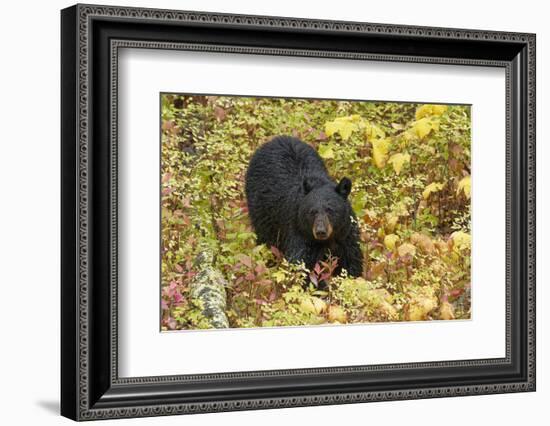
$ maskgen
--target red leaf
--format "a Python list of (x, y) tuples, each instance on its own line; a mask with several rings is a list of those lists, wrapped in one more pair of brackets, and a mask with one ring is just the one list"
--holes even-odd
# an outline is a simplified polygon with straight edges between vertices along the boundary
[(222, 121), (225, 117), (226, 115), (226, 111), (222, 108), (218, 106), (215, 106), (214, 109), (214, 114), (218, 120)]
[(271, 246), (270, 249), (274, 256), (278, 259), (280, 259), (282, 257), (282, 253), (274, 246)]
[(455, 298), (460, 296), (464, 291), (464, 289), (454, 289), (449, 292), (450, 296)]
[(167, 325), (169, 329), (173, 329), (172, 330), (176, 328), (177, 323), (175, 319), (171, 317), (169, 317), (167, 321)]
[(259, 275), (263, 274), (267, 270), (264, 265), (258, 264), (255, 269), (256, 273)]
[(316, 263), (314, 267), (314, 269), (313, 269), (316, 274), (320, 274), (322, 269), (319, 263)]
[(316, 285), (318, 284), (318, 280), (316, 275), (312, 272), (309, 275), (309, 277), (313, 284)]
[(174, 299), (174, 303), (178, 304), (179, 303), (183, 301), (183, 297), (180, 292), (175, 292), (173, 299)]
[(164, 130), (170, 130), (175, 127), (174, 121), (168, 120), (164, 122), (163, 121), (162, 128)]
[(250, 257), (246, 255), (242, 254), (240, 254), (236, 256), (239, 262), (248, 267), (249, 268), (253, 267), (252, 266), (252, 261)]
[(191, 200), (189, 196), (187, 196), (182, 199), (183, 208), (184, 207), (188, 208), (191, 207)]

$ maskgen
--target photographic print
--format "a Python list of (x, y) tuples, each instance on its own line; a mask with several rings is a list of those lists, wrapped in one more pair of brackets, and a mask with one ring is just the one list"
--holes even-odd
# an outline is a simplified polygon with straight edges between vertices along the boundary
[(471, 287), (471, 179), (470, 174), (471, 106), (372, 101), (277, 98), (161, 93), (161, 131), (161, 330), (300, 326), (387, 322), (470, 319)]

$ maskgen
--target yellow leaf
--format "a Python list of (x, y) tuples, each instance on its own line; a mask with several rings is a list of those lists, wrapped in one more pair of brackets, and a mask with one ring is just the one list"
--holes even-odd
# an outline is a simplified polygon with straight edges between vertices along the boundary
[(310, 298), (305, 298), (300, 302), (300, 307), (303, 312), (315, 314), (321, 314), (327, 309), (327, 305), (325, 301), (317, 297), (308, 297)]
[(409, 144), (412, 141), (416, 139), (416, 134), (413, 129), (408, 129), (400, 134), (401, 141), (403, 142), (405, 146)]
[(431, 105), (423, 105), (419, 107), (418, 107), (415, 114), (415, 118), (418, 120), (428, 115), (431, 115)]
[(328, 318), (330, 322), (346, 323), (347, 321), (347, 317), (346, 313), (340, 306), (336, 305), (330, 305), (328, 308)]
[(410, 215), (410, 213), (408, 209), (406, 204), (402, 201), (398, 203), (397, 203), (393, 209), (392, 208), (392, 213), (400, 217), (406, 217)]
[(453, 306), (448, 302), (442, 302), (440, 306), (440, 313), (439, 318), (442, 320), (451, 320), (455, 318)]
[(433, 114), (436, 115), (441, 115), (445, 113), (447, 111), (448, 107), (445, 105), (433, 105)]
[(428, 135), (432, 129), (432, 123), (430, 119), (426, 117), (425, 117), (414, 122), (412, 128), (418, 137), (419, 138), (421, 139)]
[(395, 248), (396, 243), (399, 239), (399, 237), (397, 235), (393, 234), (388, 234), (390, 235), (386, 235), (384, 239), (384, 244), (388, 250), (392, 250), (392, 252)]
[(393, 155), (389, 158), (388, 163), (392, 164), (395, 172), (399, 175), (404, 164), (410, 162), (410, 155), (407, 153), (398, 153)]
[(355, 130), (356, 126), (350, 123), (344, 123), (339, 130), (341, 137), (344, 141), (348, 140), (354, 130)]
[(432, 254), (435, 250), (435, 246), (432, 240), (429, 236), (419, 233), (415, 233), (411, 235), (411, 242), (417, 246), (424, 252), (428, 254)]
[(416, 252), (416, 247), (413, 245), (409, 243), (405, 243), (401, 245), (400, 245), (398, 249), (398, 253), (400, 257), (402, 257), (408, 255), (414, 256)]
[(339, 133), (343, 141), (348, 140), (351, 135), (353, 131), (358, 130), (361, 119), (360, 115), (352, 115), (350, 116), (342, 117), (338, 117), (333, 121), (325, 123), (325, 132), (329, 137), (335, 134), (335, 133)]
[(318, 154), (324, 159), (332, 159), (336, 156), (334, 156), (334, 152), (332, 146), (329, 144), (324, 144), (319, 146)]
[(453, 247), (459, 250), (459, 251), (469, 249), (471, 248), (471, 237), (469, 234), (462, 231), (456, 231), (451, 234), (451, 238), (453, 242)]
[(437, 302), (434, 297), (416, 296), (412, 300), (408, 307), (405, 317), (406, 320), (411, 321), (417, 321), (426, 320), (428, 315), (431, 311), (437, 307)]
[(424, 117), (429, 116), (435, 115), (438, 116), (442, 115), (448, 109), (446, 105), (437, 105), (428, 104), (420, 106), (416, 111), (415, 115), (417, 120), (418, 120)]
[(330, 122), (327, 122), (325, 125), (325, 132), (328, 137), (329, 137), (338, 132), (338, 126), (336, 122), (334, 121)]
[(310, 298), (306, 298), (301, 301), (300, 306), (301, 310), (306, 313), (310, 313), (315, 314), (316, 312), (316, 310), (312, 300)]
[(392, 299), (392, 295), (385, 289), (375, 289), (370, 291), (382, 300), (387, 301), (385, 302), (391, 303)]
[(397, 321), (399, 318), (399, 314), (396, 308), (390, 303), (386, 301), (382, 301), (378, 309), (378, 313), (379, 311), (383, 316), (387, 318), (387, 321)]
[(458, 194), (461, 190), (467, 198), (470, 199), (471, 195), (471, 176), (468, 175), (460, 180), (458, 184), (457, 193)]
[(448, 252), (449, 248), (448, 243), (447, 243), (443, 241), (438, 241), (435, 243), (437, 250), (441, 253), (439, 254), (444, 254)]
[(375, 165), (379, 168), (384, 167), (386, 163), (388, 150), (390, 145), (388, 139), (376, 139), (372, 141), (373, 151), (373, 158)]
[(375, 315), (379, 315), (386, 321), (399, 320), (399, 314), (395, 307), (391, 304), (393, 297), (386, 289), (369, 289), (365, 288), (358, 292), (358, 298), (365, 304), (364, 309), (365, 315), (371, 316), (374, 310)]
[(315, 308), (316, 313), (319, 314), (320, 314), (326, 311), (327, 307), (327, 303), (322, 299), (317, 297), (312, 297), (311, 299)]
[(382, 139), (386, 136), (384, 131), (377, 126), (373, 124), (369, 123), (366, 123), (365, 132), (366, 136), (369, 141), (375, 139)]
[(399, 219), (397, 215), (396, 216), (393, 212), (391, 213), (387, 213), (386, 216), (386, 227), (387, 231), (391, 233), (395, 228)]
[(275, 278), (276, 282), (279, 283), (283, 282), (285, 279), (285, 273), (282, 271), (275, 271), (277, 272), (273, 273), (273, 278)]
[(432, 182), (424, 189), (423, 193), (423, 197), (424, 199), (428, 199), (431, 193), (437, 192), (441, 190), (445, 184), (441, 183)]

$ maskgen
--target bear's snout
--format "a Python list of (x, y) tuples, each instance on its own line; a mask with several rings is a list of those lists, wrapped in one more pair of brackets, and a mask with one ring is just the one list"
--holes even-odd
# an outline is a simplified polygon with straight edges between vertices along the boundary
[(321, 241), (329, 239), (332, 236), (333, 228), (327, 215), (325, 214), (318, 214), (315, 218), (313, 225), (313, 229), (312, 230), (314, 238)]

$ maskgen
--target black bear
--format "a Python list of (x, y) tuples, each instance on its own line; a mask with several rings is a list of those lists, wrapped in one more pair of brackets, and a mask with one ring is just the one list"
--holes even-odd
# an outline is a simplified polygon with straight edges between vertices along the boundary
[(258, 242), (277, 247), (289, 261), (296, 263), (303, 261), (309, 270), (320, 260), (324, 260), (329, 253), (338, 258), (337, 275), (343, 267), (350, 275), (356, 277), (362, 274), (362, 254), (358, 243), (359, 236), (358, 227), (348, 197), (351, 190), (351, 181), (344, 176), (338, 184), (330, 177), (323, 161), (314, 148), (296, 138), (287, 136), (277, 136), (257, 149), (250, 161), (246, 176), (245, 188), (250, 219), (257, 235)]

